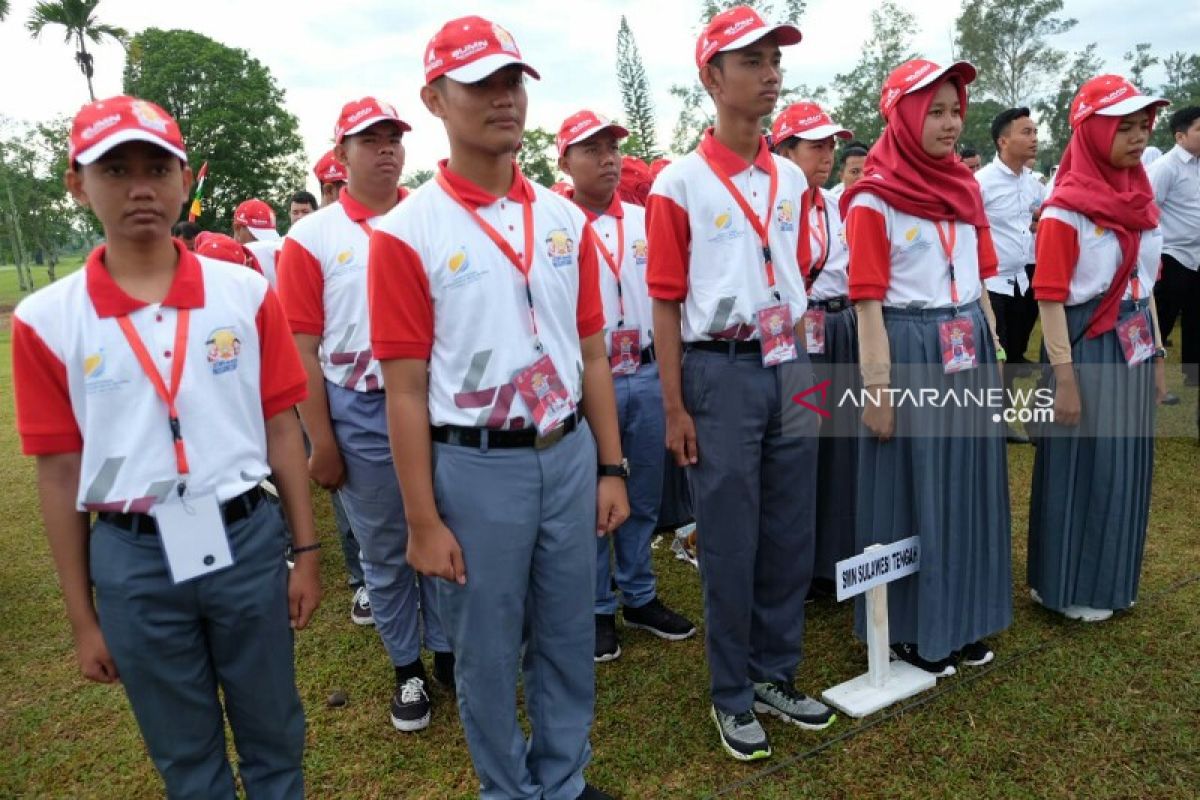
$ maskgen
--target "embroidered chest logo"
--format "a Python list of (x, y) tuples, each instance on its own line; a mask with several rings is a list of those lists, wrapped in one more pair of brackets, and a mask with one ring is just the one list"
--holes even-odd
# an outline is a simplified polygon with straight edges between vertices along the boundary
[(715, 214), (712, 220), (712, 234), (707, 238), (710, 243), (721, 243), (733, 241), (743, 236), (744, 232), (741, 227), (734, 224), (735, 217), (731, 207), (727, 207)]
[(560, 228), (551, 231), (546, 238), (547, 255), (554, 267), (563, 267), (572, 263), (575, 249), (575, 243), (565, 229)]
[(646, 239), (637, 239), (631, 244), (635, 262), (638, 266), (642, 266), (646, 265), (648, 258), (648, 245)]
[(335, 257), (335, 264), (340, 267), (349, 264), (352, 260), (354, 256), (354, 252), (353, 248), (350, 248), (337, 253)]
[(214, 375), (230, 372), (237, 369), (241, 346), (241, 342), (233, 328), (229, 327), (215, 329), (206, 340), (206, 357)]
[(904, 232), (901, 244), (904, 248), (915, 252), (925, 250), (930, 248), (932, 244), (924, 235), (919, 225), (913, 225)]
[(795, 230), (795, 208), (793, 202), (787, 198), (779, 202), (776, 212), (776, 218), (779, 230), (782, 232), (790, 232)]
[(85, 391), (88, 394), (97, 394), (115, 391), (130, 381), (114, 375), (110, 369), (108, 358), (103, 347), (92, 353), (86, 354), (83, 359), (83, 367)]

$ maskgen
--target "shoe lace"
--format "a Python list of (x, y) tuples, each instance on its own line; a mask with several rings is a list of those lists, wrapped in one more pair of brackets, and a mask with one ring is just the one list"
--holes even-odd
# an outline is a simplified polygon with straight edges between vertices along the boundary
[(786, 699), (786, 700), (799, 703), (807, 699), (806, 695), (798, 691), (791, 684), (783, 682), (777, 682), (769, 684), (770, 690)]
[(414, 677), (408, 679), (401, 685), (400, 694), (401, 702), (406, 704), (418, 702), (424, 698), (424, 681), (420, 678)]
[(733, 716), (733, 721), (736, 727), (742, 728), (751, 726), (755, 724), (757, 719), (753, 713), (749, 711), (745, 711)]
[(366, 610), (370, 610), (370, 603), (369, 596), (365, 587), (361, 587), (356, 591), (355, 602), (356, 605)]

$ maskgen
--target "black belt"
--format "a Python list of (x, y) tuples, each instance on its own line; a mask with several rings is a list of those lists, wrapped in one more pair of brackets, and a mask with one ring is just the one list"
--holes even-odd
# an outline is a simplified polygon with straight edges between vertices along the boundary
[[(255, 486), (242, 494), (221, 504), (222, 519), (227, 527), (250, 516), (267, 494), (260, 486)], [(143, 534), (158, 535), (158, 528), (155, 519), (150, 514), (136, 513), (101, 512), (97, 515), (99, 521), (127, 530), (135, 534)]]
[(581, 414), (577, 411), (561, 425), (543, 436), (539, 436), (535, 428), (512, 430), (493, 429), (450, 425), (431, 427), (431, 438), (435, 442), (464, 447), (479, 448), (483, 446), (485, 434), (488, 448), (508, 449), (513, 448), (527, 448), (544, 449), (555, 444), (577, 428), (581, 419)]
[(761, 346), (759, 340), (725, 340), (709, 340), (690, 342), (685, 343), (685, 349), (691, 349), (728, 354), (761, 354)]
[(851, 306), (849, 299), (845, 296), (840, 296), (823, 300), (814, 300), (810, 302), (811, 306), (835, 313), (839, 312)]

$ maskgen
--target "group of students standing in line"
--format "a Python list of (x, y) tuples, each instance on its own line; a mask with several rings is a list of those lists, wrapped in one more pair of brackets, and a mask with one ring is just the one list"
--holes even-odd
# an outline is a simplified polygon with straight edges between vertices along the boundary
[[(511, 156), (522, 142), (530, 67), (505, 29), (477, 16), (448, 21), (425, 49), (422, 105), (445, 125), (450, 155), (414, 194), (398, 187), (407, 125), (390, 105), (368, 97), (344, 106), (333, 137), (347, 185), (256, 262), (278, 291), (215, 244), (190, 252), (168, 232), (191, 182), (179, 126), (158, 106), (122, 96), (84, 106), (72, 125), (68, 187), (104, 224), (106, 240), (81, 270), (24, 300), (14, 314), (14, 379), (23, 451), (36, 456), (42, 509), (85, 677), (122, 682), (169, 797), (234, 796), (221, 719), (229, 718), (248, 797), (301, 797), (305, 719), (295, 684), (291, 628), (304, 628), (320, 597), (308, 479), (338, 492), (360, 562), (371, 617), (397, 673), (390, 720), (404, 732), (428, 726), (432, 704), (420, 648), (433, 651), (433, 678), (454, 694), (483, 798), (607, 798), (587, 782), (596, 663), (620, 655), (614, 614), (669, 641), (691, 637), (697, 628), (659, 600), (648, 547), (661, 502), (664, 449), (687, 471), (697, 525), (712, 716), (723, 750), (740, 761), (772, 754), (760, 713), (812, 730), (833, 724), (833, 710), (796, 688), (810, 583), (865, 546), (920, 535), (922, 571), (891, 586), (890, 627), (894, 656), (941, 676), (994, 657), (986, 640), (1011, 624), (1010, 523), (1005, 431), (984, 407), (926, 409), (892, 401), (896, 390), (981, 391), (1001, 387), (1006, 335), (984, 286), (1003, 274), (980, 184), (955, 155), (975, 68), (915, 60), (896, 67), (881, 90), (885, 132), (866, 156), (862, 177), (837, 196), (824, 189), (843, 130), (812, 102), (789, 106), (761, 136), (780, 92), (782, 48), (800, 43), (801, 33), (739, 6), (713, 17), (698, 40), (694, 59), (717, 116), (695, 151), (660, 169), (642, 206), (620, 200), (622, 128), (587, 109), (565, 119), (556, 142), (571, 201), (524, 178)], [(1030, 519), (1029, 583), (1041, 605), (1075, 618), (1099, 619), (1135, 603), (1149, 508), (1155, 401), (1165, 390), (1153, 292), (1162, 244), (1155, 201), (1139, 159), (1161, 101), (1107, 74), (1084, 84), (1071, 107), (1073, 135), (1038, 225), (1032, 290), (1040, 311), (1058, 434), (1039, 437)], [(865, 411), (824, 423), (789, 400), (827, 374), (868, 396)], [(254, 206), (238, 209), (241, 240), (272, 239)], [(1028, 113), (1000, 121), (997, 139), (1014, 139)], [(517, 682), (522, 670), (529, 739), (517, 720)], [(1151, 351), (1127, 347), (1139, 324), (1154, 336)], [(281, 504), (259, 488), (270, 474)]]

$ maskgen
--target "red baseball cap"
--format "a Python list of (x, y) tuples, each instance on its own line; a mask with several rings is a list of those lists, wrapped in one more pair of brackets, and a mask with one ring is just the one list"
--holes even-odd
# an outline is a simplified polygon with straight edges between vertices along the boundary
[(448, 21), (431, 39), (425, 52), (425, 71), (427, 84), (444, 75), (460, 83), (474, 83), (511, 64), (519, 64), (525, 73), (536, 79), (540, 79), (539, 73), (522, 60), (519, 49), (512, 35), (501, 26), (479, 16), (467, 16)]
[(664, 158), (659, 158), (651, 163), (649, 166), (652, 176), (656, 178), (661, 171), (667, 166), (671, 164), (671, 160)]
[(627, 129), (592, 111), (584, 109), (570, 116), (562, 123), (556, 138), (556, 143), (559, 155), (563, 155), (569, 146), (583, 141), (604, 130), (612, 130), (618, 140), (628, 137), (630, 133)]
[(946, 74), (956, 75), (965, 87), (975, 80), (977, 72), (974, 66), (968, 62), (962, 61), (955, 62), (945, 67), (924, 59), (913, 59), (903, 64), (892, 71), (885, 82), (880, 99), (880, 113), (886, 118), (903, 96), (928, 86)]
[(852, 132), (834, 123), (829, 115), (816, 102), (803, 102), (790, 105), (781, 112), (772, 125), (772, 141), (777, 145), (792, 137), (817, 141), (833, 137), (848, 139), (853, 137)]
[(1072, 102), (1069, 121), (1072, 128), (1077, 127), (1079, 123), (1094, 114), (1105, 116), (1123, 116), (1150, 107), (1158, 107), (1170, 105), (1169, 100), (1142, 94), (1139, 89), (1121, 75), (1105, 74), (1093, 78), (1084, 83)]
[(747, 46), (772, 33), (776, 34), (778, 44), (782, 46), (795, 45), (801, 41), (802, 35), (798, 28), (789, 24), (768, 25), (755, 10), (747, 6), (736, 6), (718, 14), (711, 19), (698, 39), (695, 52), (696, 66), (701, 69), (716, 53), (740, 49)]
[(194, 240), (194, 252), (199, 255), (240, 265), (248, 265), (248, 250), (241, 244), (228, 235), (209, 231), (201, 231)]
[(233, 219), (234, 224), (245, 226), (256, 240), (275, 240), (279, 238), (276, 228), (276, 217), (274, 212), (268, 204), (258, 199), (250, 199), (243, 202), (236, 208)]
[(336, 158), (334, 151), (330, 150), (319, 159), (314, 168), (314, 174), (321, 185), (332, 183), (348, 181), (348, 173), (344, 165)]
[(411, 130), (411, 126), (401, 119), (393, 106), (379, 101), (373, 97), (367, 96), (355, 101), (348, 102), (343, 107), (334, 131), (334, 144), (341, 143), (345, 137), (356, 134), (381, 121), (391, 121), (397, 123), (403, 133)]
[(563, 197), (570, 199), (573, 197), (574, 191), (573, 185), (567, 182), (560, 181), (554, 183), (550, 188), (551, 191)]
[(114, 147), (130, 141), (143, 141), (157, 146), (186, 162), (187, 158), (184, 141), (178, 123), (159, 106), (148, 101), (122, 95), (87, 104), (80, 109), (73, 120), (69, 146), (69, 162), (87, 165), (94, 162)]

